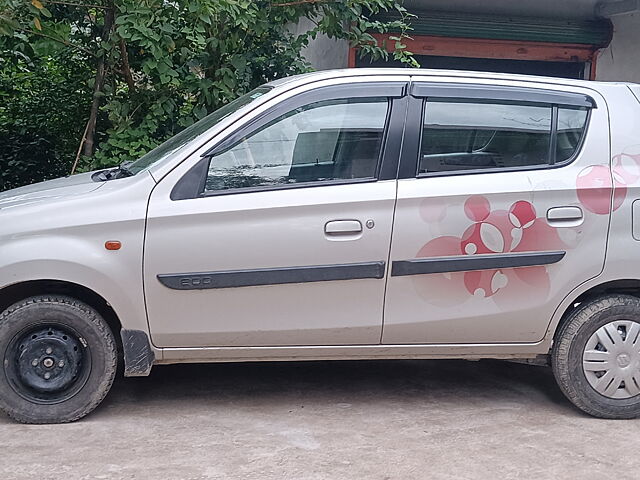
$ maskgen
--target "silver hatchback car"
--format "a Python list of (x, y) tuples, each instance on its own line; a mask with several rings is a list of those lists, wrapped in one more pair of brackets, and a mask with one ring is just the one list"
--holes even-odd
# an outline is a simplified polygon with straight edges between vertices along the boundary
[(428, 70), (354, 69), (304, 75), (271, 82), (232, 102), (129, 165), (42, 183), (0, 193), (0, 408), (17, 421), (29, 423), (69, 422), (85, 416), (105, 398), (121, 361), (126, 376), (148, 375), (153, 365), (186, 362), (233, 362), (258, 360), (492, 358), (550, 364), (564, 394), (581, 410), (604, 419), (640, 417), (640, 86), (494, 74)]

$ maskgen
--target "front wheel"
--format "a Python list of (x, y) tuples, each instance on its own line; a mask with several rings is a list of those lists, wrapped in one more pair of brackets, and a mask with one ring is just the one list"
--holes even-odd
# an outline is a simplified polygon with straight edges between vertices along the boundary
[(0, 314), (0, 356), (3, 360), (3, 370), (0, 374), (0, 409), (17, 421), (24, 423), (63, 423), (78, 420), (92, 411), (104, 399), (114, 380), (117, 364), (117, 350), (113, 333), (102, 317), (92, 308), (81, 302), (65, 296), (35, 296), (19, 302)]
[(554, 342), (551, 358), (554, 374), (562, 391), (578, 408), (591, 415), (602, 418), (617, 419), (640, 418), (640, 298), (626, 295), (609, 295), (581, 304), (570, 316), (560, 329)]

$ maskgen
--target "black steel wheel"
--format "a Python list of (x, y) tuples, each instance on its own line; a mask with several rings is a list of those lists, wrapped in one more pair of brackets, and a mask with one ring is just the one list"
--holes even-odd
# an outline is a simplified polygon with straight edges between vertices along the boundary
[(38, 404), (53, 404), (63, 402), (77, 394), (85, 384), (91, 370), (91, 357), (88, 344), (78, 333), (67, 327), (55, 324), (36, 326), (16, 335), (7, 348), (4, 359), (4, 370), (9, 383), (18, 394), (29, 401)]
[(13, 418), (24, 423), (61, 423), (77, 420), (92, 411), (102, 400), (110, 388), (114, 378), (117, 364), (116, 343), (110, 328), (97, 312), (82, 302), (66, 297), (42, 297), (29, 298), (11, 307), (0, 315), (0, 356), (3, 360), (3, 370), (0, 376), (0, 408)]

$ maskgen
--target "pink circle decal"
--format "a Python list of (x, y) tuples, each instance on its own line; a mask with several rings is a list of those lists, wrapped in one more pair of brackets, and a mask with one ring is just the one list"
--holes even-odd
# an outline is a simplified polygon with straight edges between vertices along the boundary
[(460, 241), (457, 237), (449, 236), (441, 236), (433, 239), (423, 246), (417, 253), (417, 257), (430, 257), (447, 256), (460, 255), (463, 253), (460, 247)]
[(461, 251), (468, 252), (473, 249), (473, 253), (483, 254), (492, 253), (503, 253), (506, 243), (501, 231), (494, 225), (484, 222), (480, 222), (471, 226), (463, 233), (461, 241)]
[(518, 201), (513, 204), (509, 210), (509, 218), (511, 222), (515, 227), (526, 228), (532, 225), (536, 218), (536, 211), (532, 204), (526, 201)]
[(482, 298), (490, 297), (497, 293), (501, 289), (507, 286), (509, 281), (508, 277), (498, 270), (485, 270), (483, 271), (475, 271), (465, 272), (464, 277), (464, 283), (467, 290), (470, 294)]
[(421, 217), (425, 222), (430, 223), (438, 223), (442, 221), (446, 217), (447, 209), (447, 204), (442, 201), (435, 199), (427, 198), (421, 202), (419, 209)]
[[(587, 167), (579, 173), (576, 181), (577, 191), (577, 195), (581, 203), (590, 211), (597, 214), (608, 214), (610, 210), (611, 192), (612, 188), (611, 173), (608, 167), (601, 165)], [(624, 187), (624, 193), (626, 196), (626, 187)]]
[(619, 155), (614, 156), (612, 160), (614, 176), (618, 176), (622, 184), (628, 185), (636, 182), (640, 177), (640, 164), (638, 155), (629, 155), (624, 153)]
[(472, 220), (478, 222), (485, 220), (489, 215), (491, 211), (489, 201), (485, 197), (478, 195), (472, 196), (467, 199), (464, 205), (464, 210), (467, 217)]

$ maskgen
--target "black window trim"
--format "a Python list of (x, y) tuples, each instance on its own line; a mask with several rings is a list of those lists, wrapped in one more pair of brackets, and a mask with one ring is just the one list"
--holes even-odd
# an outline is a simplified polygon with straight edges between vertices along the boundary
[(554, 104), (578, 107), (597, 108), (597, 104), (593, 98), (585, 94), (570, 92), (563, 92), (541, 88), (468, 84), (413, 82), (410, 88), (410, 96), (417, 98), (435, 97), (448, 98), (458, 98), (472, 100), (501, 100), (507, 102), (519, 103), (523, 102), (537, 104)]
[[(591, 121), (592, 110), (597, 107), (592, 98), (581, 94), (558, 92), (552, 92), (530, 88), (512, 87), (505, 86), (496, 87), (480, 85), (461, 85), (412, 83), (410, 90), (410, 103), (407, 116), (407, 133), (404, 142), (398, 179), (440, 177), (449, 176), (487, 174), (542, 170), (560, 168), (573, 163), (581, 153), (588, 134)], [(552, 107), (552, 138), (557, 128), (558, 108), (587, 108), (587, 116), (585, 120), (585, 127), (580, 140), (572, 156), (561, 162), (555, 162), (556, 151), (554, 147), (557, 139), (550, 139), (550, 155), (548, 164), (511, 167), (499, 167), (419, 173), (425, 109), (427, 101), (444, 101), (511, 104), (524, 105), (546, 105)], [(584, 102), (594, 106), (589, 107), (578, 100), (573, 101), (567, 100), (572, 96), (587, 98)], [(560, 97), (568, 99), (560, 103), (548, 103), (555, 93), (556, 100)], [(533, 95), (522, 100), (518, 100), (524, 93)], [(449, 96), (455, 91), (460, 96), (456, 97)]]
[[(247, 124), (234, 131), (205, 152), (200, 160), (176, 183), (170, 195), (172, 201), (207, 197), (314, 187), (377, 182), (379, 180), (395, 179), (400, 155), (402, 132), (404, 125), (408, 82), (395, 81), (325, 86), (289, 97), (261, 114)], [(337, 100), (351, 98), (386, 98), (388, 105), (381, 148), (374, 176), (356, 179), (339, 179), (324, 181), (236, 188), (212, 191), (206, 191), (205, 186), (210, 158), (218, 149), (232, 145), (268, 123), (298, 107), (323, 101)], [(393, 135), (389, 134), (393, 129)]]

